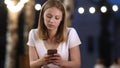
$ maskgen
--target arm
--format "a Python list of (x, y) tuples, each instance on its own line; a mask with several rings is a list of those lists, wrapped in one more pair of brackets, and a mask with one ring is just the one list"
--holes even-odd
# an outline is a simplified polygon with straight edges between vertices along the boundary
[(48, 57), (50, 56), (46, 55), (42, 58), (40, 60), (38, 56), (38, 55), (34, 46), (29, 46), (29, 54), (30, 64), (30, 68), (39, 68), (43, 65), (47, 64), (48, 62)]
[(59, 66), (62, 66), (64, 68), (80, 68), (80, 62), (81, 64), (80, 59), (80, 51), (79, 46), (75, 46), (75, 47), (70, 48), (70, 61), (62, 60), (61, 56), (59, 54), (55, 54), (55, 57), (50, 58), (53, 59), (56, 59), (54, 60), (53, 60), (53, 64), (55, 64)]
[(40, 61), (40, 59), (38, 59), (38, 56), (35, 48), (33, 47), (35, 46), (29, 46), (29, 56), (30, 64), (30, 68), (39, 68), (42, 64)]
[(52, 61), (52, 63), (58, 65), (58, 66), (62, 66), (64, 68), (80, 68), (81, 62), (79, 61), (81, 61), (80, 57), (81, 59), (80, 54), (80, 50), (79, 46), (81, 43), (81, 42), (77, 33), (75, 29), (74, 28), (70, 28), (68, 34), (69, 48), (70, 57), (69, 55), (70, 59), (69, 61), (65, 60), (63, 60), (59, 54), (56, 54), (55, 57), (50, 58), (52, 59), (56, 59)]
[(70, 46), (69, 52), (70, 50), (70, 61), (68, 61), (68, 63), (66, 65), (67, 68), (69, 67), (72, 68), (80, 68), (81, 61), (80, 63), (81, 60), (80, 57), (81, 59), (80, 54), (80, 50), (79, 46), (81, 43), (81, 42), (76, 30), (74, 28), (70, 28), (72, 29), (69, 31), (68, 39), (70, 43), (69, 47)]
[(70, 48), (70, 61), (66, 62), (64, 67), (67, 68), (80, 68), (81, 61), (80, 63), (81, 59), (80, 61), (80, 50), (79, 46), (74, 46), (76, 47)]

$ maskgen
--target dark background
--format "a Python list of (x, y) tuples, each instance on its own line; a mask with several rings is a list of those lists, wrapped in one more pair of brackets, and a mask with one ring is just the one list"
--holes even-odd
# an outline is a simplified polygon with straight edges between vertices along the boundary
[[(72, 25), (77, 31), (81, 40), (82, 44), (80, 45), (81, 53), (81, 63), (82, 67), (80, 68), (93, 68), (98, 58), (103, 58), (101, 59), (105, 60), (105, 65), (108, 66), (114, 62), (112, 61), (116, 58), (120, 57), (120, 23), (120, 0), (75, 0), (75, 7), (73, 11), (73, 16), (72, 21), (73, 19)], [(3, 0), (0, 0), (0, 68), (3, 68), (4, 64), (5, 57), (6, 37), (6, 32), (7, 20), (6, 22), (7, 14), (7, 10), (5, 5), (4, 4)], [(100, 8), (102, 5), (106, 5), (108, 8), (108, 12), (104, 13), (104, 14), (100, 12)], [(113, 4), (117, 4), (119, 6), (119, 10), (117, 12), (113, 12), (111, 8)], [(93, 6), (98, 10), (93, 14), (90, 14), (89, 12), (89, 8)], [(85, 13), (84, 14), (80, 14), (78, 13), (78, 9), (79, 7), (83, 7), (85, 9)], [(35, 23), (33, 27), (34, 28), (38, 27), (37, 26), (39, 11), (36, 11), (36, 18)], [(42, 4), (46, 1), (44, 0), (35, 0), (35, 3), (39, 3)], [(21, 47), (19, 47), (19, 51), (22, 51)], [(22, 18), (21, 20), (23, 20)], [(20, 28), (22, 28), (21, 26)]]

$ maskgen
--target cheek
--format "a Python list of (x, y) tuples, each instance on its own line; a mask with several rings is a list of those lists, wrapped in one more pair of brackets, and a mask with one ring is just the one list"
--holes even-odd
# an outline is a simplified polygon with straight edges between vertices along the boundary
[(47, 23), (48, 21), (48, 20), (44, 15), (43, 20), (44, 18), (44, 23)]
[(57, 25), (59, 26), (61, 22), (62, 21), (57, 21)]

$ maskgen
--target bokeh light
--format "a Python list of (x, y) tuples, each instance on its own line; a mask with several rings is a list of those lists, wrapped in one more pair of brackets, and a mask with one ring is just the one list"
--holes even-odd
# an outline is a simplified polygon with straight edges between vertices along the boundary
[(90, 7), (89, 10), (90, 13), (93, 14), (94, 14), (96, 10), (95, 11), (95, 7)]
[(35, 6), (35, 10), (39, 11), (41, 8), (41, 4), (36, 4)]
[(78, 12), (79, 14), (83, 14), (84, 13), (84, 9), (85, 8), (82, 7), (78, 8)]
[(100, 10), (101, 10), (102, 13), (106, 13), (107, 11), (107, 7), (106, 6), (102, 6)]
[(117, 10), (118, 12), (118, 8), (119, 9), (117, 5), (113, 5), (112, 8), (112, 10), (116, 12)]

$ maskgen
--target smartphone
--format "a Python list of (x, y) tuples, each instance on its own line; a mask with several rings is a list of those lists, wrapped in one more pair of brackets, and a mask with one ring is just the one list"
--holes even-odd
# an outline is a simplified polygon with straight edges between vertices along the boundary
[(47, 54), (50, 55), (52, 55), (57, 53), (57, 50), (55, 49), (49, 49), (48, 51), (47, 49)]

